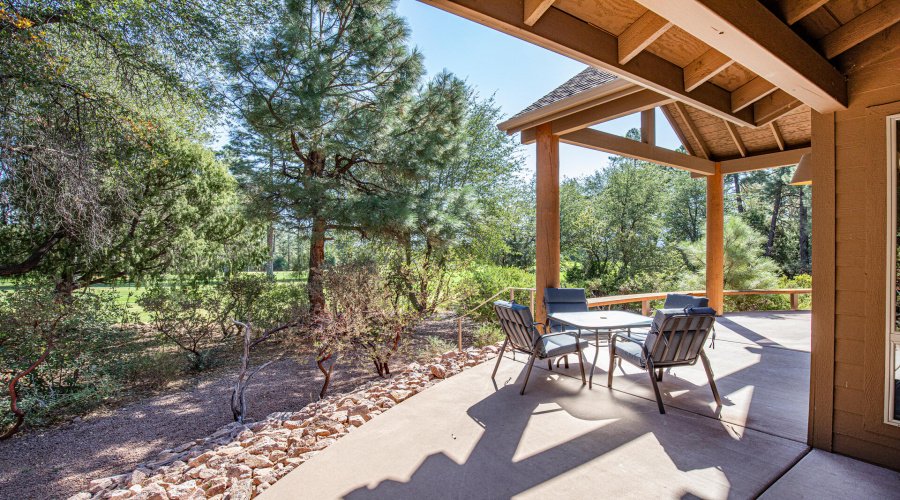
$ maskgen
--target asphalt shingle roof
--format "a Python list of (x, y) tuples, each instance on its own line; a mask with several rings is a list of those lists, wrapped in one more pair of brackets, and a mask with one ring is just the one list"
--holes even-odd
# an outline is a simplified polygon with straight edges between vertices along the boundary
[(599, 86), (616, 80), (619, 77), (592, 67), (589, 67), (578, 74), (518, 113), (513, 117), (517, 117), (530, 112)]

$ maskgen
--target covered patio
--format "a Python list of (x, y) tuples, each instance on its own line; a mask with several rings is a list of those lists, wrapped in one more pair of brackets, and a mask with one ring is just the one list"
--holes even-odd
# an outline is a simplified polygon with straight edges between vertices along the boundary
[[(534, 370), (526, 395), (518, 395), (525, 359), (506, 354), (495, 381), (490, 378), (493, 360), (472, 368), (408, 400), (349, 434), (272, 486), (260, 497), (267, 500), (294, 498), (526, 498), (544, 496), (647, 498), (671, 497), (698, 498), (889, 498), (900, 489), (900, 474), (814, 449), (806, 444), (810, 353), (809, 312), (798, 312), (732, 313), (720, 318), (715, 349), (707, 349), (725, 405), (718, 418), (702, 366), (672, 369), (661, 384), (668, 413), (659, 415), (646, 374), (628, 365), (616, 370), (613, 391), (598, 383), (592, 391), (581, 384), (576, 362), (567, 369)], [(601, 346), (596, 375), (605, 380), (606, 348)]]

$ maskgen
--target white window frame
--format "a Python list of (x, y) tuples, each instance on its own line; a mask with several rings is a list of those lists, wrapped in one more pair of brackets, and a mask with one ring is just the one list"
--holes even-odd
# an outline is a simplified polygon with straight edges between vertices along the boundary
[(897, 194), (898, 170), (898, 147), (900, 147), (900, 114), (887, 116), (886, 123), (888, 186), (887, 200), (889, 213), (887, 218), (889, 226), (887, 233), (888, 280), (887, 287), (887, 321), (885, 363), (885, 395), (884, 422), (891, 425), (900, 426), (900, 420), (894, 418), (895, 378), (898, 375), (894, 373), (898, 347), (900, 347), (900, 331), (896, 326), (896, 293), (897, 265), (896, 261), (898, 205)]

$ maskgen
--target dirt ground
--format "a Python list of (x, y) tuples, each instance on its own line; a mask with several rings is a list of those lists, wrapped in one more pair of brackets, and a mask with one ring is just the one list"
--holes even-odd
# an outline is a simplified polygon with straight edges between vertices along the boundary
[[(69, 423), (50, 430), (29, 433), (0, 444), (0, 500), (65, 498), (86, 488), (90, 480), (126, 472), (158, 455), (161, 451), (210, 434), (232, 420), (229, 403), (231, 391), (238, 371), (236, 360), (234, 368), (218, 370), (213, 377), (200, 377), (186, 389), (177, 389), (117, 409), (94, 413), (75, 423)], [(252, 380), (246, 392), (249, 418), (258, 420), (273, 412), (294, 410), (306, 405), (320, 389), (323, 379), (314, 362), (302, 363), (288, 352), (281, 352), (280, 357)], [(391, 368), (396, 370), (407, 364), (429, 336), (436, 336), (455, 345), (457, 341), (457, 322), (437, 318), (419, 325), (413, 338), (410, 353), (392, 363)], [(375, 378), (374, 372), (352, 365), (339, 365), (334, 372), (329, 393), (343, 392)], [(464, 321), (464, 345), (471, 345), (474, 324)], [(276, 355), (280, 344), (276, 343), (267, 350)]]

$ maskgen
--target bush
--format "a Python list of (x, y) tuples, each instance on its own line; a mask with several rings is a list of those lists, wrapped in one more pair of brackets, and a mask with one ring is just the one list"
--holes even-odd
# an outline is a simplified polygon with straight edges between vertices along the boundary
[(194, 370), (201, 371), (212, 367), (217, 363), (216, 350), (220, 348), (220, 341), (216, 334), (220, 332), (222, 312), (222, 305), (219, 295), (212, 289), (198, 285), (174, 286), (161, 286), (157, 284), (150, 287), (138, 301), (139, 305), (151, 316), (152, 327), (161, 338), (183, 350), (187, 355)]
[[(464, 312), (467, 312), (507, 287), (516, 287), (531, 288), (535, 286), (535, 278), (534, 274), (519, 268), (486, 264), (475, 266), (466, 273), (465, 279), (469, 292), (463, 302)], [(473, 314), (473, 319), (481, 322), (494, 321), (495, 317), (493, 309), (490, 304), (485, 304)], [(519, 303), (529, 305), (529, 291), (518, 291), (514, 296)], [(508, 295), (502, 295), (494, 300), (508, 300)]]
[[(85, 289), (70, 295), (56, 293), (54, 284), (43, 281), (24, 281), (16, 284), (12, 290), (0, 293), (0, 380), (6, 388), (16, 375), (21, 376), (15, 386), (18, 408), (24, 415), (5, 411), (0, 414), (0, 425), (6, 427), (27, 417), (29, 425), (41, 425), (54, 422), (71, 414), (86, 411), (101, 403), (117, 391), (120, 365), (116, 352), (133, 343), (136, 331), (118, 323), (127, 315), (114, 292), (101, 292)], [(0, 397), (0, 408), (10, 408), (11, 393), (5, 392)]]
[(430, 336), (426, 338), (426, 344), (420, 352), (420, 359), (429, 359), (433, 357), (438, 356), (446, 352), (455, 350), (457, 346), (436, 336)]
[(494, 323), (482, 323), (474, 335), (473, 342), (474, 346), (480, 348), (495, 344), (497, 342), (501, 342), (506, 338), (500, 326)]

